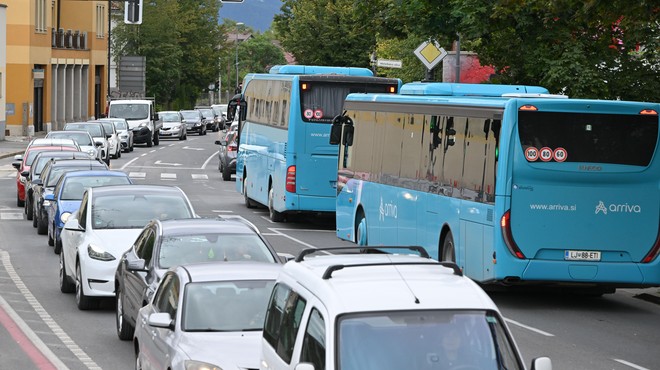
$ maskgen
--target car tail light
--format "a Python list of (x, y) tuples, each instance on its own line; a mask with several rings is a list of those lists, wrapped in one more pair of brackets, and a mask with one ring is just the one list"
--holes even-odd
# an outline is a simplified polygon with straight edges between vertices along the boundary
[(237, 150), (236, 146), (235, 145), (231, 145), (227, 147), (227, 149), (229, 152), (233, 152)]
[(285, 188), (287, 192), (295, 193), (296, 191), (296, 166), (289, 166), (287, 169), (286, 182), (286, 184)]
[(654, 244), (649, 253), (643, 258), (641, 262), (643, 263), (647, 263), (651, 262), (657, 257), (660, 252), (660, 228), (659, 226), (658, 235)]
[(510, 210), (507, 210), (501, 219), (501, 224), (502, 234), (506, 245), (510, 252), (516, 257), (520, 259), (524, 259), (526, 258), (519, 248), (516, 244), (512, 235), (510, 215)]

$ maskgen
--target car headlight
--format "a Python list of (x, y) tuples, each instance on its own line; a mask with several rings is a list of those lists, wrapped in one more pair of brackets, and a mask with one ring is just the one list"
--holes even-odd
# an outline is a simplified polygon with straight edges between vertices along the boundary
[(186, 370), (222, 370), (222, 368), (218, 366), (211, 364), (199, 361), (191, 360), (185, 360), (184, 362)]
[(115, 260), (115, 257), (111, 254), (107, 252), (100, 247), (93, 244), (89, 244), (87, 250), (89, 257), (93, 259), (104, 261), (110, 261)]
[(200, 126), (201, 124), (201, 122), (197, 122), (196, 121), (195, 126)]
[(60, 220), (64, 223), (66, 223), (68, 219), (71, 215), (71, 213), (69, 212), (63, 212), (60, 216)]
[(87, 153), (94, 157), (97, 155), (97, 150), (93, 148), (91, 148), (87, 150)]
[(44, 200), (42, 204), (43, 207), (49, 207), (51, 204), (52, 203), (48, 200)]
[(128, 134), (124, 133), (125, 134), (122, 134), (121, 133), (120, 138), (125, 139), (126, 139), (130, 136)]

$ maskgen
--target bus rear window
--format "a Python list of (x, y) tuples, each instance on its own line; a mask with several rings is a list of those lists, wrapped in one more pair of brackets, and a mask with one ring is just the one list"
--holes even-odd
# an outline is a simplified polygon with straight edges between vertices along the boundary
[(648, 166), (656, 149), (658, 137), (658, 116), (610, 114), (597, 114), (554, 112), (520, 111), (518, 123), (519, 136), (527, 161), (582, 162), (641, 166)]
[(305, 122), (326, 123), (331, 123), (333, 118), (342, 113), (344, 100), (349, 93), (387, 93), (391, 84), (379, 83), (360, 83), (332, 82), (306, 81), (300, 81), (300, 86), (302, 117)]

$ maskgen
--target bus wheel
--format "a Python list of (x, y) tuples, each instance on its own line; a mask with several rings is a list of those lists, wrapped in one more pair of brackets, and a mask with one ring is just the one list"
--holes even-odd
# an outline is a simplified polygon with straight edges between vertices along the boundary
[(359, 221), (356, 228), (355, 235), (355, 240), (356, 244), (363, 246), (364, 246), (368, 245), (367, 234), (367, 224), (365, 216), (361, 214), (359, 217), (360, 217)]
[(442, 248), (441, 261), (445, 261), (456, 262), (455, 252), (455, 248), (453, 238), (451, 231), (448, 231), (444, 238)]
[(246, 207), (249, 208), (254, 208), (256, 207), (253, 201), (248, 197), (247, 192), (247, 177), (245, 177), (243, 181), (243, 188), (244, 202)]
[(273, 205), (274, 191), (272, 187), (269, 190), (268, 196), (268, 200), (269, 216), (270, 220), (274, 222), (283, 222), (285, 218), (283, 214), (275, 210)]

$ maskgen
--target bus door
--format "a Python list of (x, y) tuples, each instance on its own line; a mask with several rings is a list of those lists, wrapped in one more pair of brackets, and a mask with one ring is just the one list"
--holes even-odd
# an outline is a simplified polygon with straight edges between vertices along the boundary
[[(541, 109), (543, 103), (538, 102), (538, 110), (518, 111), (518, 130), (514, 130), (512, 168), (510, 223), (514, 243), (525, 258), (549, 261), (571, 261), (567, 269), (555, 273), (576, 280), (602, 279), (594, 262), (640, 263), (647, 255), (658, 237), (660, 194), (659, 190), (660, 160), (652, 161), (658, 150), (658, 115), (640, 115), (637, 107), (630, 108), (621, 102), (591, 103), (591, 111), (616, 112), (612, 113), (584, 113), (584, 107), (580, 111), (548, 112)], [(628, 276), (616, 277), (633, 280), (639, 278), (639, 269), (633, 269)], [(524, 274), (534, 274), (531, 264)], [(618, 104), (614, 108), (606, 104)]]

